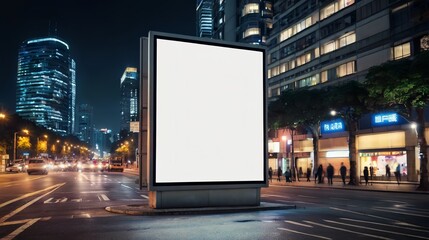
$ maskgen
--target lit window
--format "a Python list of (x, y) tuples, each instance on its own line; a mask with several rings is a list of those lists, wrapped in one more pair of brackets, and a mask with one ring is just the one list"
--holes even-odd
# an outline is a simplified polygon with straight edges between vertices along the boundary
[(394, 47), (394, 48), (393, 55), (394, 53), (393, 59), (395, 60), (407, 57), (411, 55), (410, 42), (408, 42)]
[(315, 58), (318, 58), (320, 54), (319, 48), (315, 48), (314, 52)]
[(284, 30), (280, 33), (279, 41), (281, 42), (304, 30), (312, 25), (312, 17), (310, 16), (304, 20)]
[(245, 32), (243, 32), (243, 38), (245, 38), (252, 35), (259, 35), (260, 33), (260, 29), (258, 28), (249, 28), (248, 30), (247, 28)]
[(250, 3), (245, 5), (242, 11), (242, 16), (244, 16), (248, 14), (257, 13), (259, 13), (259, 4), (257, 3)]
[(353, 0), (338, 0), (332, 3), (320, 10), (320, 20), (327, 18), (332, 15), (346, 7), (350, 6), (350, 5), (354, 4), (355, 1)]
[(320, 75), (321, 75), (321, 82), (323, 83), (328, 81), (328, 72), (326, 71), (322, 71)]
[(322, 54), (324, 54), (334, 51), (336, 48), (335, 41), (330, 41), (332, 42), (328, 42), (323, 45), (321, 49), (322, 49)]
[(337, 70), (337, 77), (340, 77), (338, 78), (345, 76), (355, 73), (355, 61), (352, 61), (345, 64), (343, 64), (337, 67), (336, 72)]

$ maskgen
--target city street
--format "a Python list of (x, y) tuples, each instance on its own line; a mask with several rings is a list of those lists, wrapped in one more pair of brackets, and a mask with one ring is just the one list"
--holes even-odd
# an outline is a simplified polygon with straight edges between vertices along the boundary
[(72, 172), (51, 172), (47, 175), (7, 174), (0, 174), (0, 239), (183, 239), (429, 239), (429, 208), (427, 204), (428, 194), (363, 191), (326, 188), (273, 185), (262, 190), (262, 201), (266, 202), (296, 205), (296, 209), (206, 214), (192, 214), (148, 216), (135, 216), (110, 213), (105, 210), (105, 206), (147, 204), (147, 192), (139, 190), (136, 183), (137, 176), (126, 173)]

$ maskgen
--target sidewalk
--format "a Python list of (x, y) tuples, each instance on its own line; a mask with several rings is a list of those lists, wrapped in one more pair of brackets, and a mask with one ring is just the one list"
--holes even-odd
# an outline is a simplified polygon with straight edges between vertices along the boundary
[(286, 182), (284, 177), (282, 177), (280, 182), (277, 181), (277, 177), (273, 177), (272, 182), (269, 183), (270, 186), (288, 186), (295, 187), (318, 188), (329, 188), (334, 189), (353, 190), (368, 191), (391, 192), (404, 193), (425, 194), (429, 194), (429, 191), (417, 191), (418, 182), (401, 181), (399, 186), (396, 181), (380, 181), (382, 180), (369, 181), (368, 185), (361, 181), (359, 186), (348, 185), (348, 179), (346, 179), (346, 185), (343, 185), (341, 179), (337, 178), (333, 178), (333, 185), (328, 185), (326, 177), (324, 183), (315, 183), (314, 178), (309, 179), (312, 181), (308, 182), (306, 178), (300, 178), (300, 181)]
[[(365, 182), (361, 182), (359, 186), (347, 185), (348, 179), (346, 179), (346, 184), (344, 187), (340, 178), (333, 178), (333, 185), (331, 186), (327, 184), (327, 180), (325, 177), (325, 182), (321, 184), (317, 184), (312, 177), (310, 182), (306, 182), (306, 177), (300, 178), (299, 182), (295, 181), (287, 184), (283, 175), (280, 182), (277, 181), (277, 177), (273, 177), (272, 182), (269, 183), (270, 186), (288, 186), (295, 187), (318, 188), (327, 188), (349, 190), (374, 191), (391, 192), (406, 193), (425, 194), (429, 194), (429, 191), (417, 191), (416, 189), (419, 183), (415, 182), (401, 181), (399, 186), (395, 180), (388, 181), (378, 180), (370, 181), (368, 186), (365, 185)], [(125, 172), (131, 174), (138, 176), (139, 173), (137, 168), (125, 168)]]

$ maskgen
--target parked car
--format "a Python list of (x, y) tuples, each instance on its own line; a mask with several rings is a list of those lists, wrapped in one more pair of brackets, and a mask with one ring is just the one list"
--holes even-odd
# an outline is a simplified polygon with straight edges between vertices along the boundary
[(15, 160), (12, 164), (7, 167), (6, 170), (8, 172), (24, 172), (25, 170), (25, 165), (23, 160)]
[(35, 172), (38, 172), (44, 174), (48, 174), (48, 162), (43, 159), (30, 159), (29, 158), (28, 163), (26, 166), (27, 169), (26, 170), (29, 175)]

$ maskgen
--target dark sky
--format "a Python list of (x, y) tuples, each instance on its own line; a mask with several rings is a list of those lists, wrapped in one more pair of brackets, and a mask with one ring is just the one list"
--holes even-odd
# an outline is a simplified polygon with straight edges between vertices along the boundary
[(48, 36), (50, 25), (52, 34), (56, 26), (57, 36), (67, 42), (70, 47), (71, 54), (77, 65), (77, 98), (76, 103), (88, 103), (94, 107), (94, 120), (96, 128), (109, 128), (116, 132), (119, 130), (119, 90), (120, 78), (127, 66), (139, 67), (139, 38), (148, 35), (148, 31), (157, 31), (189, 35), (195, 35), (195, 0), (107, 0), (14, 0), (2, 5), (0, 12), (0, 111), (5, 111), (9, 114), (15, 113), (15, 97), (18, 49), (23, 41), (33, 38)]

